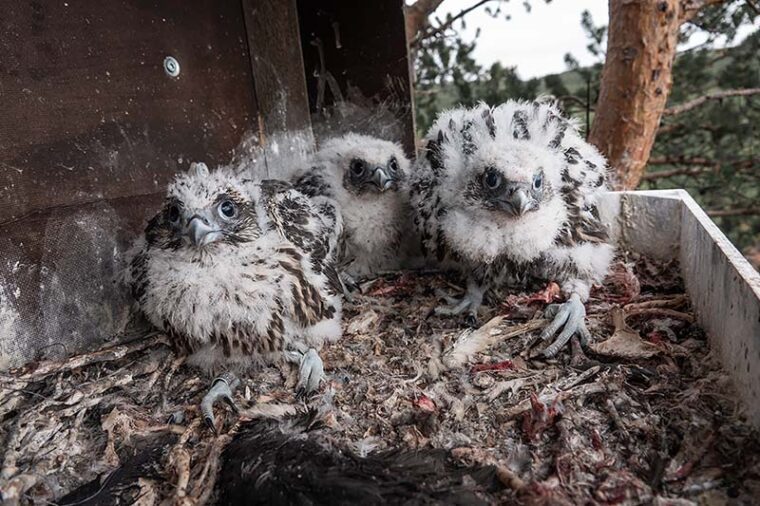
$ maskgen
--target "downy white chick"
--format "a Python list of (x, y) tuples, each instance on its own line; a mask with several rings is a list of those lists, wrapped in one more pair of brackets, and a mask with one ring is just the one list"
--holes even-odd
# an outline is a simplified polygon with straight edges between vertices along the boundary
[(309, 196), (323, 195), (335, 200), (340, 208), (344, 223), (344, 232), (341, 263), (343, 271), (351, 277), (356, 278), (399, 267), (400, 251), (403, 235), (412, 228), (407, 182), (410, 163), (399, 144), (368, 136), (350, 133), (344, 136), (327, 140), (315, 155), (311, 168), (296, 179), (295, 185), (298, 190)]
[(487, 290), (508, 282), (534, 280), (558, 280), (567, 301), (558, 308), (553, 320), (541, 334), (546, 341), (563, 328), (553, 343), (543, 353), (552, 357), (577, 333), (584, 344), (589, 340), (589, 333), (585, 326), (585, 303), (593, 284), (601, 282), (615, 253), (596, 207), (597, 199), (606, 189), (606, 161), (598, 151), (581, 137), (572, 122), (562, 118), (555, 104), (509, 101), (493, 109), (483, 104), (470, 109), (460, 108), (440, 114), (424, 140), (425, 149), (419, 158), (411, 177), (411, 197), (424, 251), (442, 261), (451, 261), (467, 275), (467, 295), (451, 307), (438, 308), (438, 314), (458, 314), (466, 312), (471, 323), (476, 321), (477, 311)]
[[(153, 325), (167, 333), (177, 349), (191, 355), (191, 363), (207, 369), (246, 369), (250, 366), (284, 359), (300, 363), (299, 390), (309, 392), (318, 387), (323, 369), (318, 352), (324, 341), (334, 341), (340, 337), (341, 300), (335, 265), (335, 251), (342, 227), (341, 216), (334, 204), (325, 197), (311, 199), (298, 192), (288, 183), (273, 180), (257, 182), (243, 180), (224, 170), (212, 172), (203, 164), (193, 164), (189, 172), (178, 176), (169, 187), (164, 207), (148, 224), (139, 251), (131, 262), (131, 282), (133, 294), (142, 311)], [(211, 407), (216, 396), (231, 402), (231, 392), (222, 383), (204, 403), (212, 402), (204, 412), (207, 423), (213, 426)]]

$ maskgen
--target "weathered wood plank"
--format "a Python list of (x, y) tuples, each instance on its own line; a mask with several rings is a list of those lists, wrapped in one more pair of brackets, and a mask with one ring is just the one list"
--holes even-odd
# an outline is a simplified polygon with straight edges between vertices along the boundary
[[(401, 134), (397, 141), (401, 141), (409, 155), (413, 155), (415, 149), (413, 107), (411, 92), (410, 65), (406, 38), (402, 0), (385, 0), (369, 2), (359, 2), (352, 0), (326, 0), (318, 2), (298, 0), (298, 11), (310, 106), (313, 114), (317, 113), (318, 75), (320, 71), (319, 53), (314, 44), (318, 39), (322, 45), (326, 68), (337, 82), (344, 97), (348, 97), (350, 88), (357, 90), (376, 105), (381, 103), (396, 113)], [(333, 100), (329, 92), (325, 95), (329, 104)]]
[(678, 260), (685, 287), (698, 321), (706, 331), (713, 349), (731, 378), (751, 422), (755, 427), (760, 427), (760, 276), (687, 192), (682, 190), (612, 192), (604, 196), (600, 205), (600, 213), (613, 224), (613, 236), (633, 251), (665, 260)]
[[(0, 224), (40, 209), (155, 192), (162, 188), (172, 173), (195, 158), (215, 162), (226, 161), (245, 131), (255, 125), (255, 111), (245, 31), (239, 2), (196, 1), (191, 8), (179, 0), (151, 3), (138, 0), (110, 2), (23, 2), (0, 0), (0, 155)], [(163, 69), (164, 58), (171, 55), (180, 62), (181, 71), (178, 77), (169, 77)]]
[(699, 322), (706, 330), (712, 346), (717, 350), (725, 370), (729, 373), (747, 411), (749, 417), (755, 427), (760, 427), (760, 275), (699, 206), (686, 192), (682, 191), (680, 266), (687, 290)]
[(310, 135), (311, 124), (304, 71), (304, 65), (299, 41), (300, 37), (295, 0), (242, 0), (247, 32), (247, 38), (258, 106), (263, 122), (266, 135), (284, 131), (307, 131)]

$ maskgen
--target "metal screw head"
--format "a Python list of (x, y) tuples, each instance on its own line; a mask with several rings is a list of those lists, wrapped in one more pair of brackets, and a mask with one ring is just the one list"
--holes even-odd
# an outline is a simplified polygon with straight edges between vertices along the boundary
[(164, 60), (163, 65), (164, 63), (164, 69), (166, 74), (172, 77), (177, 77), (180, 73), (180, 64), (175, 58), (171, 56), (167, 56)]

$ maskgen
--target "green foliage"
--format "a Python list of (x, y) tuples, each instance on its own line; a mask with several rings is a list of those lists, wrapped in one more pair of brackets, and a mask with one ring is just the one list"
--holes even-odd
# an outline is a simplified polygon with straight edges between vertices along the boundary
[[(653, 148), (648, 177), (643, 183), (642, 188), (686, 188), (706, 209), (721, 212), (757, 209), (760, 205), (760, 95), (744, 97), (730, 97), (718, 100), (710, 100), (698, 107), (678, 115), (665, 118)], [(674, 71), (674, 84), (669, 105), (681, 104), (714, 91), (760, 87), (760, 33), (754, 33), (738, 46), (727, 50), (698, 49), (681, 54), (677, 59)], [(743, 249), (760, 243), (760, 219), (756, 213), (715, 218), (717, 222), (737, 246)]]
[[(505, 67), (497, 61), (488, 69), (478, 64), (472, 56), (476, 43), (464, 41), (457, 31), (452, 27), (440, 36), (423, 41), (417, 52), (415, 71), (415, 94), (418, 134), (424, 135), (439, 111), (459, 105), (472, 105), (480, 101), (492, 104), (497, 104), (509, 99), (534, 99), (542, 95), (553, 95), (559, 99), (566, 113), (578, 117), (583, 127), (587, 128), (592, 117), (591, 108), (598, 95), (599, 81), (604, 55), (603, 46), (606, 39), (606, 28), (595, 27), (588, 11), (583, 13), (582, 24), (590, 40), (588, 47), (599, 59), (598, 63), (590, 67), (581, 67), (572, 55), (566, 55), (565, 60), (572, 71), (536, 79), (522, 80), (515, 67)], [(503, 2), (498, 2), (498, 8), (488, 12), (493, 16), (503, 16), (507, 22), (510, 18), (501, 11)], [(530, 4), (525, 3), (527, 11)]]
[(429, 128), (438, 112), (460, 104), (470, 106), (482, 101), (489, 103), (498, 103), (510, 98), (536, 97), (541, 80), (535, 79), (525, 81), (521, 80), (513, 67), (505, 67), (497, 62), (487, 69), (478, 64), (471, 55), (476, 43), (466, 43), (458, 35), (451, 39), (439, 38), (424, 42), (417, 59), (415, 95), (417, 125), (421, 135)]
[(482, 70), (471, 55), (476, 44), (463, 41), (458, 35), (451, 39), (441, 37), (423, 41), (416, 58), (415, 89), (416, 113), (417, 125), (423, 132), (431, 125), (437, 112), (461, 103), (471, 103), (472, 91), (471, 83), (479, 81), (482, 75)]
[[(417, 55), (415, 65), (415, 94), (417, 127), (420, 135), (424, 135), (439, 111), (459, 105), (473, 105), (478, 102), (498, 103), (510, 98), (534, 98), (541, 90), (541, 79), (524, 80), (520, 79), (514, 67), (505, 67), (498, 62), (486, 69), (474, 60), (472, 54), (476, 44), (478, 30), (474, 41), (468, 42), (462, 39), (450, 15), (445, 19), (440, 21), (439, 26), (448, 26), (437, 36), (423, 39), (416, 51)], [(510, 18), (502, 9), (507, 0), (494, 0), (492, 5), (486, 5), (483, 9), (494, 18), (502, 17), (506, 23)], [(524, 1), (522, 6), (530, 12), (530, 2)], [(457, 22), (462, 28), (466, 17)]]
[[(677, 115), (664, 117), (651, 154), (647, 177), (640, 186), (644, 189), (684, 188), (708, 211), (720, 213), (740, 213), (743, 209), (749, 213), (713, 218), (740, 250), (760, 246), (760, 218), (757, 213), (760, 191), (760, 95), (746, 97), (729, 97), (718, 100), (709, 100), (698, 107)], [(673, 87), (669, 97), (668, 108), (718, 91), (760, 87), (760, 33), (755, 32), (737, 46), (726, 49), (715, 49), (715, 40), (722, 38), (729, 42), (735, 39), (739, 27), (753, 22), (757, 14), (747, 2), (734, 0), (700, 11), (690, 24), (684, 25), (681, 35), (682, 42), (699, 33), (707, 36), (704, 44), (678, 54), (673, 71)]]

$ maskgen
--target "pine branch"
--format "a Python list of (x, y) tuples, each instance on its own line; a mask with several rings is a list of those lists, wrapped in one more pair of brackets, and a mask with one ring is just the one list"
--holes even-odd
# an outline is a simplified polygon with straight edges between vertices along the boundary
[(411, 45), (416, 47), (421, 41), (438, 35), (446, 30), (453, 25), (453, 23), (462, 18), (474, 10), (489, 2), (493, 1), (495, 0), (480, 0), (471, 6), (461, 11), (436, 28), (420, 34), (418, 35), (412, 40)]
[(712, 217), (722, 217), (741, 216), (760, 215), (760, 207), (751, 207), (747, 208), (724, 209), (716, 210), (708, 210), (707, 214)]
[(404, 7), (407, 38), (410, 42), (410, 45), (414, 43), (419, 34), (423, 32), (428, 26), (428, 20), (430, 16), (440, 5), (445, 0), (418, 0), (413, 4)]
[(713, 166), (718, 165), (716, 161), (703, 158), (690, 158), (682, 156), (677, 157), (654, 157), (649, 159), (648, 164), (651, 165), (679, 165), (702, 166)]
[(747, 5), (755, 14), (760, 16), (760, 8), (758, 8), (758, 6), (754, 4), (753, 0), (744, 0)]
[(682, 168), (664, 171), (648, 172), (642, 176), (642, 180), (650, 181), (682, 175), (694, 176), (714, 171), (714, 167), (684, 167)]
[(662, 134), (669, 133), (679, 130), (685, 127), (685, 125), (678, 123), (675, 123), (671, 124), (662, 125), (658, 128), (657, 133), (658, 135)]
[(674, 158), (662, 157), (660, 158), (651, 158), (648, 162), (649, 165), (680, 165), (684, 166), (676, 169), (653, 172), (649, 172), (642, 177), (643, 180), (655, 180), (682, 175), (695, 176), (706, 173), (717, 172), (721, 166), (725, 166), (732, 167), (737, 170), (747, 169), (751, 168), (760, 163), (760, 159), (751, 158), (729, 162), (724, 162), (702, 158), (696, 158), (676, 157)]
[[(658, 128), (657, 133), (658, 135), (662, 134), (675, 132), (682, 129), (687, 128), (687, 125), (680, 123), (674, 123), (662, 125)], [(700, 130), (705, 130), (711, 132), (717, 132), (720, 128), (715, 126), (702, 124), (697, 126), (692, 125), (688, 125), (688, 127), (693, 128)]]
[(684, 0), (681, 5), (681, 14), (680, 18), (682, 23), (688, 22), (702, 9), (711, 5), (716, 5), (724, 3), (727, 0)]
[(674, 116), (694, 109), (711, 100), (719, 100), (724, 98), (740, 96), (750, 96), (760, 94), (760, 88), (747, 88), (745, 89), (741, 89), (725, 90), (707, 94), (681, 104), (668, 108), (663, 111), (663, 116)]
[[(563, 102), (569, 102), (574, 103), (578, 105), (585, 110), (589, 107), (589, 104), (584, 100), (579, 97), (572, 95), (563, 95), (555, 98), (557, 100)], [(592, 106), (590, 109), (593, 111), (594, 109)]]

